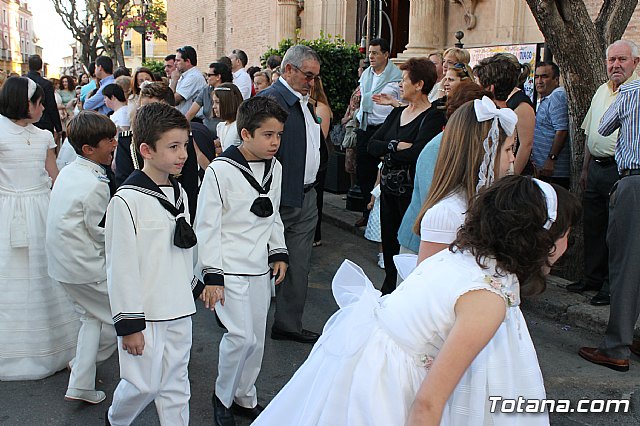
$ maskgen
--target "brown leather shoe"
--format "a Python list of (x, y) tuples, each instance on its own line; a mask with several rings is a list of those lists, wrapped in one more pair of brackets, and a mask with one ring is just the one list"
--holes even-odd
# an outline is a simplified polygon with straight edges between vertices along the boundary
[(630, 346), (630, 351), (635, 354), (635, 355), (640, 356), (640, 339), (634, 339), (632, 344)]
[(368, 217), (365, 217), (363, 216), (356, 221), (354, 225), (356, 227), (363, 227), (367, 225), (368, 221)]
[(618, 371), (625, 372), (629, 370), (629, 359), (618, 359), (609, 357), (604, 354), (597, 348), (586, 347), (582, 347), (579, 351), (579, 355), (586, 360), (595, 364), (601, 365), (612, 369)]

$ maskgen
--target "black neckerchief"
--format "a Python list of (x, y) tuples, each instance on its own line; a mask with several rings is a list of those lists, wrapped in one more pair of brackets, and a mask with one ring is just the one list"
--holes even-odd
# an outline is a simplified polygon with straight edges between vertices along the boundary
[(264, 174), (261, 185), (256, 179), (247, 161), (237, 147), (232, 145), (213, 161), (224, 161), (232, 165), (238, 169), (253, 188), (258, 191), (259, 195), (252, 204), (250, 211), (259, 217), (270, 217), (273, 213), (273, 206), (268, 195), (272, 180), (275, 163), (274, 159), (268, 160), (264, 160), (265, 164)]
[(180, 248), (187, 249), (196, 245), (197, 241), (195, 233), (184, 217), (184, 205), (181, 190), (176, 179), (169, 175), (169, 179), (174, 191), (175, 203), (172, 203), (161, 190), (156, 183), (151, 180), (145, 173), (140, 170), (134, 170), (119, 189), (132, 189), (154, 197), (158, 200), (160, 204), (176, 218), (176, 226), (174, 236), (174, 245)]

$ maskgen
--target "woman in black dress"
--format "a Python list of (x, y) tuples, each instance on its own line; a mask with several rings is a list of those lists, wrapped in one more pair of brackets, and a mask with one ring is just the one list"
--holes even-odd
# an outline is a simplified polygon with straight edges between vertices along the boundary
[(397, 273), (392, 257), (399, 253), (400, 248), (397, 237), (400, 224), (411, 200), (417, 158), (424, 147), (434, 136), (441, 132), (446, 120), (441, 100), (429, 102), (428, 95), (436, 82), (437, 77), (435, 65), (426, 58), (412, 58), (400, 66), (403, 76), (400, 86), (403, 104), (387, 95), (381, 94), (373, 96), (374, 102), (396, 107), (389, 115), (381, 126), (373, 135), (368, 146), (368, 151), (372, 156), (381, 158), (383, 165), (381, 172), (381, 188), (380, 205), (381, 233), (386, 277), (381, 290), (383, 294), (391, 293), (396, 287)]

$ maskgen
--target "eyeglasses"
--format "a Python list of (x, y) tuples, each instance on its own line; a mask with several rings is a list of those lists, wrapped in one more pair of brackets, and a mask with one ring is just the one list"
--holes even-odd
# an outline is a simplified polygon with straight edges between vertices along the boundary
[(207, 73), (206, 75), (209, 77), (211, 77), (219, 75), (220, 74), (212, 73)]
[(291, 66), (304, 75), (305, 79), (309, 82), (313, 80), (317, 77), (320, 77), (320, 74), (314, 74), (310, 72), (304, 72), (297, 66), (293, 64), (291, 64)]

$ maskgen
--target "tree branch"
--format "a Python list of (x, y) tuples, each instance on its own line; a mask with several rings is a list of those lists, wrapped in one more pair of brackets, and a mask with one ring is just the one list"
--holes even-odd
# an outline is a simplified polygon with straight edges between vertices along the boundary
[(612, 42), (621, 38), (625, 30), (638, 3), (638, 0), (604, 0), (602, 6), (594, 23), (598, 32), (603, 38), (602, 42), (605, 47), (612, 43)]

